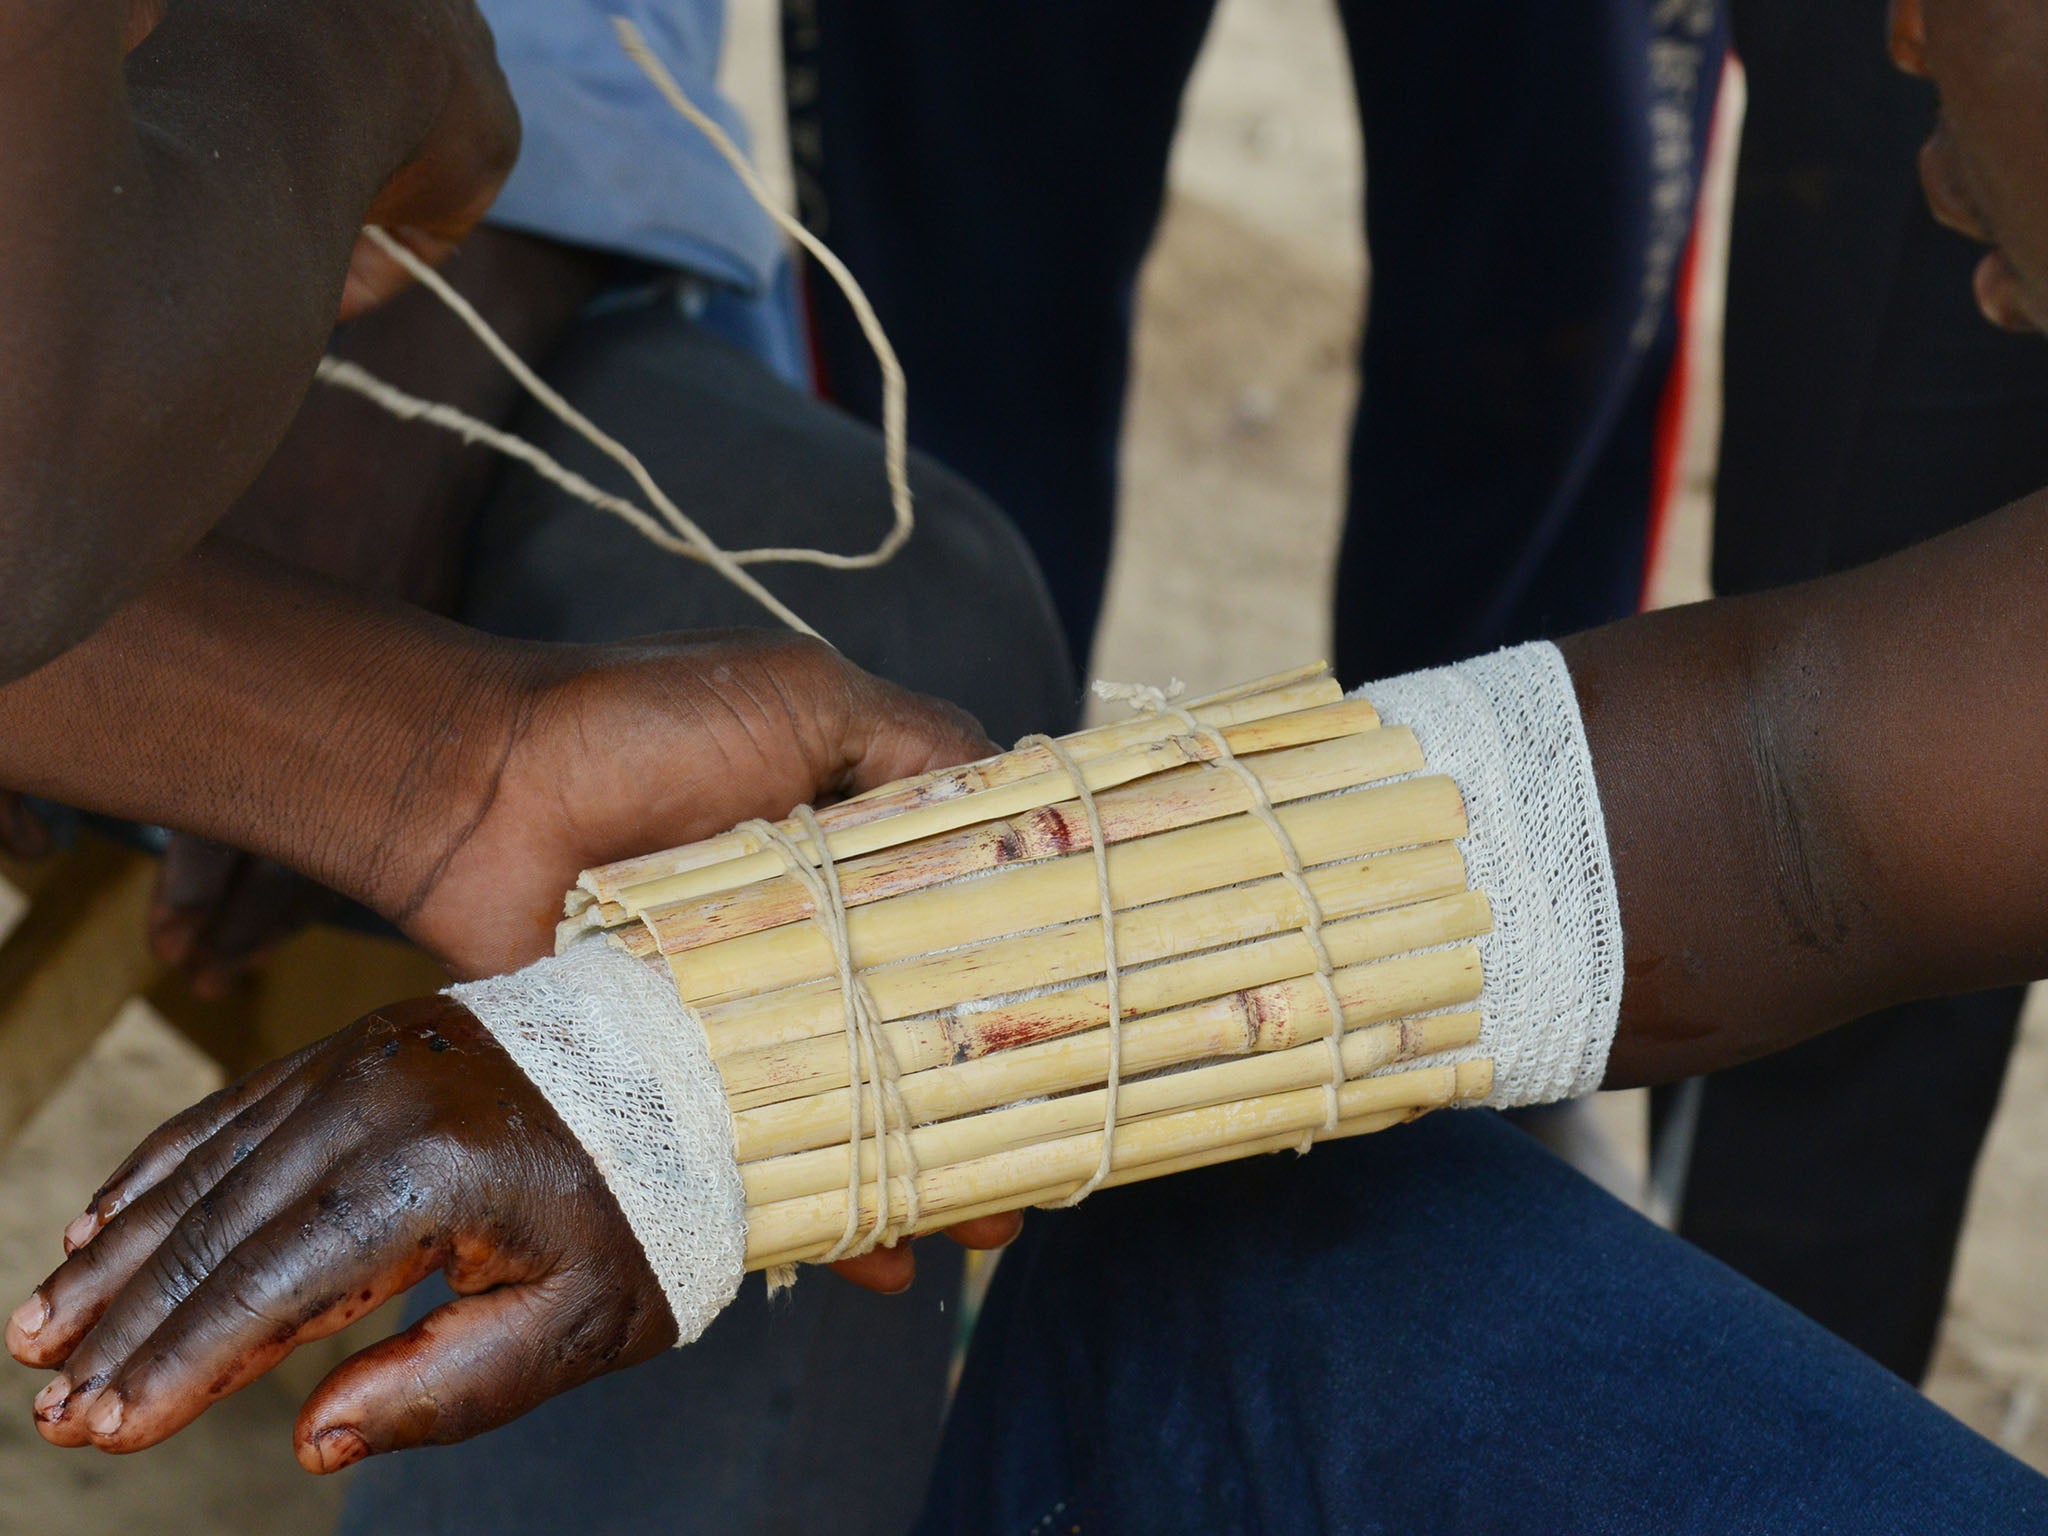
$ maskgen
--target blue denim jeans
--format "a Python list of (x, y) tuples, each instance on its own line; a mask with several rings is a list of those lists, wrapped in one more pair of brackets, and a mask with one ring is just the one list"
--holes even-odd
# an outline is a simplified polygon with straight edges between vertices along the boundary
[(1362, 1139), (1105, 1193), (1074, 1210), (1036, 1215), (997, 1273), (949, 1425), (921, 1530), (1009, 1536), (1078, 1532), (1950, 1533), (2048, 1531), (2048, 1482), (1919, 1396), (1896, 1377), (1717, 1262), (1643, 1220), (1492, 1114), (1461, 1111)]

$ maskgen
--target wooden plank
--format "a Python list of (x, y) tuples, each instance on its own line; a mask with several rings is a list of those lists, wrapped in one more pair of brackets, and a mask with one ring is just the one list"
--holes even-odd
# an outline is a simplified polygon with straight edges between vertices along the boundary
[(293, 938), (223, 999), (206, 1003), (193, 997), (180, 976), (164, 974), (147, 993), (149, 1002), (174, 1026), (222, 1065), (231, 1079), (327, 1035), (373, 1009), (409, 997), (431, 993), (447, 985), (448, 978), (421, 952), (402, 941), (318, 926)]
[(129, 997), (146, 990), (160, 970), (147, 948), (144, 926), (156, 866), (147, 857), (89, 837), (33, 872), (36, 892), (19, 924), (0, 948), (0, 1146), (10, 1140), (94, 1043)]
[(27, 895), (0, 870), (0, 943), (4, 943), (19, 924), (29, 905)]

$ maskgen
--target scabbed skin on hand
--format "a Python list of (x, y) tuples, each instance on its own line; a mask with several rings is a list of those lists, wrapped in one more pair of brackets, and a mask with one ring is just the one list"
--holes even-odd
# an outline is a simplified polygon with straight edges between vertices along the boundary
[(636, 1242), (586, 1154), (489, 1033), (452, 1000), (434, 997), (385, 1009), (179, 1115), (141, 1145), (66, 1234), (78, 1247), (9, 1321), (7, 1346), (19, 1361), (59, 1372), (36, 1398), (37, 1429), (53, 1444), (129, 1452), (155, 1444), (310, 1340), (335, 1332), (438, 1268), (459, 1297), (412, 1328), (345, 1361), (312, 1393), (297, 1422), (296, 1452), (309, 1471), (333, 1471), (375, 1452), (466, 1439), (598, 1374), (647, 1358), (673, 1342), (676, 1328)]

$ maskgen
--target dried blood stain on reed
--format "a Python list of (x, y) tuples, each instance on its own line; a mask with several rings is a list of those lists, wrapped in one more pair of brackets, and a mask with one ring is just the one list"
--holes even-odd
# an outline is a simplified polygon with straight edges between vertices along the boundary
[(951, 1062), (956, 1064), (990, 1054), (1071, 1034), (1075, 1028), (1071, 1021), (1042, 1015), (1020, 1017), (1012, 1016), (993, 1022), (974, 1023), (972, 1017), (948, 1019), (947, 1030), (952, 1046)]

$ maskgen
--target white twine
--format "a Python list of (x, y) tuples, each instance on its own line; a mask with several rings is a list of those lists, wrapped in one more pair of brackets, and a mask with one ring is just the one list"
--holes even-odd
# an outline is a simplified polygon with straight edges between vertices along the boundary
[(1030, 735), (1017, 742), (1017, 750), (1040, 746), (1056, 759), (1072, 783), (1089, 832), (1098, 890), (1108, 1017), (1105, 1115), (1098, 1163), (1093, 1173), (1058, 1205), (1075, 1206), (1094, 1192), (1112, 1171), (1122, 1067), (1122, 1008), (1120, 992), (1120, 971), (1115, 932), (1116, 911), (1109, 876), (1107, 843), (1096, 799), (1082, 769), (1065, 745), (1048, 735)]
[(737, 174), (748, 193), (784, 232), (817, 260), (845, 296), (877, 360), (883, 383), (884, 466), (892, 508), (891, 528), (874, 550), (851, 555), (800, 547), (726, 551), (663, 492), (640, 459), (551, 388), (441, 275), (379, 226), (364, 226), (364, 235), (446, 306), (540, 405), (625, 470), (655, 509), (654, 514), (624, 498), (603, 491), (534, 444), (448, 404), (411, 395), (353, 362), (323, 357), (315, 372), (320, 381), (354, 393), (402, 420), (425, 422), (524, 463), (577, 500), (619, 517), (660, 549), (705, 563), (792, 629), (819, 639), (822, 635), (742, 568), (752, 564), (801, 563), (848, 571), (878, 567), (894, 557), (915, 530), (914, 506), (907, 473), (907, 393), (903, 371), (878, 317), (854, 276), (826, 245), (776, 204), (769, 188), (724, 130), (693, 103), (632, 22), (614, 17), (613, 25), (622, 47), (676, 112), (701, 132)]
[[(1334, 963), (1323, 936), (1325, 916), (1306, 876), (1306, 869), (1293, 838), (1281, 820), (1260, 777), (1235, 754), (1224, 735), (1174, 702), (1186, 689), (1180, 679), (1173, 679), (1166, 689), (1144, 684), (1097, 681), (1093, 686), (1098, 697), (1111, 702), (1125, 702), (1140, 713), (1169, 715), (1181, 721), (1191, 735), (1208, 745), (1217, 765), (1235, 774), (1246, 788), (1249, 812), (1266, 828), (1280, 852), (1283, 876), (1295, 892), (1304, 916), (1300, 929), (1316, 962), (1315, 975), (1331, 1017), (1326, 1039), (1331, 1073), (1325, 1085), (1325, 1132), (1335, 1132), (1340, 1122), (1340, 1090), (1346, 1079), (1342, 1048), (1346, 1014), (1334, 980)], [(1313, 1131), (1305, 1131), (1299, 1150), (1306, 1152), (1314, 1139)], [(1106, 902), (1108, 881), (1103, 881)]]
[[(827, 1263), (869, 1251), (891, 1241), (890, 1112), (900, 1128), (909, 1169), (904, 1178), (907, 1228), (915, 1229), (919, 1216), (918, 1173), (910, 1142), (908, 1117), (898, 1088), (896, 1063), (881, 1031), (881, 1015), (852, 958), (848, 919), (835, 859), (810, 806), (798, 806), (793, 813), (818, 854), (816, 868), (797, 842), (779, 827), (762, 819), (744, 823), (738, 830), (752, 833), (777, 851), (810, 898), (811, 915), (831, 948), (840, 985), (848, 1060), (849, 1109), (847, 1211), (841, 1238), (820, 1260)], [(875, 1216), (864, 1239), (860, 1233), (861, 1145), (866, 1132), (860, 1099), (865, 1088), (873, 1114)]]

